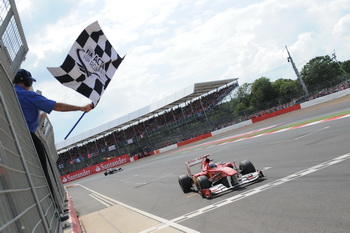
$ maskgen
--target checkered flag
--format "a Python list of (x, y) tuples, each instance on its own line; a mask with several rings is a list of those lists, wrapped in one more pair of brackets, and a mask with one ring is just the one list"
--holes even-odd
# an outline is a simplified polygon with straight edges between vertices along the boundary
[(110, 82), (115, 72), (123, 60), (114, 49), (104, 34), (97, 21), (83, 30), (83, 31), (75, 41), (62, 65), (60, 67), (48, 68), (52, 75), (62, 84), (80, 93), (91, 100), (95, 107), (96, 106), (105, 90)]

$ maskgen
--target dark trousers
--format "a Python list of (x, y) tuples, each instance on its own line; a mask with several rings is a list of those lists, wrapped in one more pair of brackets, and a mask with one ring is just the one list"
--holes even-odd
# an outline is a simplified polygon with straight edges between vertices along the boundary
[(45, 175), (50, 191), (54, 201), (55, 201), (56, 205), (59, 209), (60, 205), (58, 205), (59, 201), (55, 194), (56, 194), (54, 188), (53, 189), (53, 184), (51, 178), (49, 174), (49, 169), (52, 167), (48, 164), (47, 157), (48, 156), (45, 148), (43, 144), (39, 138), (33, 133), (31, 131), (31, 136), (33, 140), (37, 153)]

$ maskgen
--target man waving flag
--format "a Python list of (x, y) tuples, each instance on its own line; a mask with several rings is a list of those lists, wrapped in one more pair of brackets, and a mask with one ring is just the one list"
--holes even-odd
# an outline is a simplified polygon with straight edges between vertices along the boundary
[(60, 67), (48, 68), (52, 75), (62, 84), (80, 93), (91, 100), (95, 107), (96, 106), (105, 90), (110, 82), (115, 72), (123, 60), (114, 49), (104, 34), (97, 21), (96, 21), (83, 30), (72, 46), (66, 58)]

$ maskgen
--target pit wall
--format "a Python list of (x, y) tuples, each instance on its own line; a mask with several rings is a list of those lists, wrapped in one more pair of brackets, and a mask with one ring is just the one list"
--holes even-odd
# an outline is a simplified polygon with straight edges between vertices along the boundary
[[(326, 102), (349, 95), (350, 95), (350, 89), (347, 89), (315, 99), (309, 101), (301, 104), (296, 105), (286, 108), (267, 114), (252, 118), (252, 119), (217, 130), (179, 143), (165, 147), (155, 151), (150, 152), (152, 155), (166, 152), (188, 144), (199, 141), (206, 138), (224, 133), (225, 132), (245, 126), (277, 116), (301, 109), (307, 108), (312, 106)], [(117, 167), (127, 163), (129, 163), (139, 159), (137, 156), (131, 157), (127, 154), (115, 158), (77, 171), (61, 176), (61, 179), (64, 184), (87, 176), (105, 171), (106, 169)]]

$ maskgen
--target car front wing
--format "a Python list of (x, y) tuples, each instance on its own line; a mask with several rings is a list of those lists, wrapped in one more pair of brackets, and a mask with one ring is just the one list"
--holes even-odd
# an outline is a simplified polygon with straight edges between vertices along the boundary
[(242, 185), (254, 182), (258, 180), (260, 178), (264, 177), (263, 172), (258, 170), (258, 171), (251, 173), (246, 174), (241, 176), (238, 180), (238, 183), (234, 184), (231, 184), (231, 182), (228, 183), (230, 184), (228, 187), (222, 184), (218, 184), (213, 186), (208, 189), (203, 189), (202, 192), (202, 196), (207, 198), (211, 198), (213, 196), (221, 194), (225, 192), (233, 189)]

